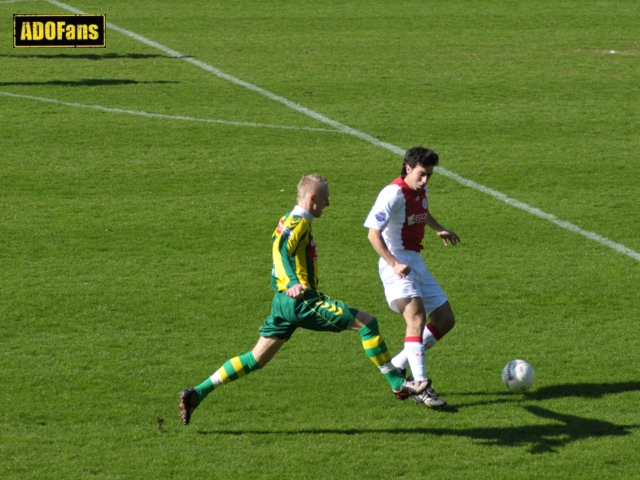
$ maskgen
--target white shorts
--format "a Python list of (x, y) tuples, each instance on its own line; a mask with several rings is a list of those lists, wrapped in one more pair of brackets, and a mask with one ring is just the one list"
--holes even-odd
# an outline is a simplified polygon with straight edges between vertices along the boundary
[(399, 262), (409, 265), (412, 271), (406, 278), (399, 278), (394, 272), (391, 266), (383, 259), (379, 258), (379, 272), (384, 288), (387, 301), (392, 310), (401, 313), (395, 301), (404, 298), (422, 297), (427, 316), (440, 306), (447, 302), (448, 298), (440, 286), (429, 272), (421, 255), (417, 252), (404, 250), (400, 252), (392, 252)]

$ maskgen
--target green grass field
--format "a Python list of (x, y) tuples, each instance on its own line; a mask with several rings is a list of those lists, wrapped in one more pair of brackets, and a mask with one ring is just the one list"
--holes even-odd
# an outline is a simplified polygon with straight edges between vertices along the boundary
[[(327, 479), (332, 478), (638, 478), (640, 441), (640, 295), (640, 218), (636, 201), (640, 198), (640, 13), (634, 1), (368, 1), (75, 1), (67, 5), (87, 13), (106, 13), (108, 22), (182, 54), (180, 59), (109, 27), (106, 49), (13, 49), (12, 14), (71, 13), (57, 2), (0, 0), (0, 478), (275, 478)], [(425, 261), (448, 294), (457, 317), (457, 326), (427, 357), (428, 374), (450, 407), (439, 412), (393, 398), (384, 379), (365, 357), (357, 334), (330, 335), (299, 331), (267, 368), (213, 392), (195, 412), (190, 426), (181, 426), (176, 410), (179, 390), (202, 381), (228, 358), (249, 351), (270, 308), (270, 236), (280, 216), (295, 204), (295, 184), (304, 173), (318, 172), (330, 178), (332, 204), (313, 226), (319, 249), (322, 291), (377, 316), (392, 352), (401, 348), (405, 322), (387, 308), (377, 273), (377, 259), (362, 224), (379, 190), (399, 173), (401, 157), (371, 139), (404, 149), (421, 143), (439, 152), (442, 168), (631, 250), (627, 254), (437, 173), (430, 181), (430, 210), (440, 222), (460, 235), (463, 244), (445, 249), (433, 233), (425, 239)], [(526, 358), (537, 372), (535, 387), (525, 394), (508, 393), (499, 379), (504, 365), (514, 358)], [(273, 99), (213, 74), (192, 62), (196, 60), (371, 137), (350, 135)]]

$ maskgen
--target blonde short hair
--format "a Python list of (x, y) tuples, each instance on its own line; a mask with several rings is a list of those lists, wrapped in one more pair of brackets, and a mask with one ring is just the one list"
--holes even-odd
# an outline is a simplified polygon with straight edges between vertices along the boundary
[(315, 193), (323, 189), (328, 189), (328, 180), (324, 177), (320, 175), (316, 174), (311, 174), (303, 177), (298, 184), (297, 188), (298, 192), (298, 201), (300, 201), (310, 194)]

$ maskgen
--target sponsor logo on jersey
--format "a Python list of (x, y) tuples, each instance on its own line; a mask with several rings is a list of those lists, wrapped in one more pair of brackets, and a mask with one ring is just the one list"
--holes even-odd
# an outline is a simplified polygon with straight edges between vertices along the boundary
[(80, 15), (14, 15), (14, 48), (19, 47), (68, 47), (72, 48), (85, 47), (106, 47), (106, 18), (105, 14), (91, 15), (82, 14)]
[(407, 218), (407, 224), (410, 225), (416, 224), (423, 223), (426, 221), (427, 213), (423, 213), (419, 214), (415, 214), (408, 217)]
[(386, 216), (385, 212), (379, 212), (375, 214), (375, 219), (379, 222), (383, 222), (386, 220)]
[(284, 230), (283, 228), (282, 235), (283, 237), (288, 238), (290, 237), (292, 233), (291, 229), (287, 228), (285, 228)]
[(309, 245), (309, 247), (307, 253), (307, 257), (309, 261), (317, 261), (317, 247), (315, 241), (312, 239)]

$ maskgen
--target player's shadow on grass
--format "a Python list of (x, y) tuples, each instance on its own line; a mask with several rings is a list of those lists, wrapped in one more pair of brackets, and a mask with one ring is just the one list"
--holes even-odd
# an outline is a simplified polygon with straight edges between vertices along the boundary
[(81, 54), (69, 54), (61, 53), (59, 54), (0, 54), (0, 57), (4, 57), (26, 59), (34, 58), (39, 59), (53, 59), (88, 60), (97, 61), (115, 59), (139, 59), (162, 58), (166, 58), (168, 59), (175, 58), (167, 55), (155, 54), (127, 53), (116, 53), (94, 54), (89, 54), (85, 53)]
[(541, 388), (519, 394), (514, 394), (510, 392), (501, 392), (497, 394), (493, 392), (473, 392), (457, 395), (478, 396), (494, 396), (498, 395), (504, 398), (457, 404), (458, 408), (505, 403), (511, 403), (514, 399), (533, 400), (537, 401), (572, 397), (591, 398), (598, 399), (610, 394), (616, 394), (635, 391), (640, 391), (640, 382), (621, 382), (619, 383), (588, 383), (555, 385)]
[(542, 400), (570, 397), (595, 398), (601, 398), (606, 395), (611, 394), (616, 394), (635, 391), (640, 391), (640, 382), (622, 382), (618, 383), (586, 383), (557, 385), (545, 387), (524, 393), (527, 399)]
[(446, 435), (459, 436), (478, 440), (484, 444), (494, 446), (528, 446), (529, 453), (536, 454), (555, 452), (573, 442), (588, 438), (617, 437), (629, 435), (632, 428), (638, 428), (640, 425), (617, 425), (611, 422), (557, 413), (537, 406), (528, 406), (524, 409), (539, 417), (552, 420), (559, 423), (502, 428), (498, 427), (463, 429), (459, 430), (449, 429), (433, 429), (428, 432), (438, 436)]
[(630, 429), (640, 427), (639, 425), (620, 426), (610, 422), (594, 419), (582, 418), (577, 416), (557, 413), (546, 409), (534, 406), (528, 406), (524, 409), (539, 417), (552, 420), (556, 423), (541, 425), (531, 425), (516, 427), (495, 427), (460, 429), (438, 428), (373, 429), (317, 429), (282, 431), (272, 430), (239, 430), (199, 431), (200, 434), (233, 435), (316, 435), (333, 434), (337, 435), (398, 434), (449, 436), (464, 437), (479, 441), (483, 444), (493, 446), (510, 446), (514, 447), (527, 446), (530, 454), (537, 454), (555, 452), (573, 442), (587, 438), (618, 437), (630, 435)]
[(43, 86), (45, 85), (71, 87), (96, 86), (110, 86), (119, 85), (142, 84), (176, 84), (181, 82), (173, 81), (158, 80), (156, 81), (140, 81), (128, 79), (83, 79), (75, 81), (54, 80), (38, 82), (36, 81), (14, 82), (0, 82), (0, 86)]

